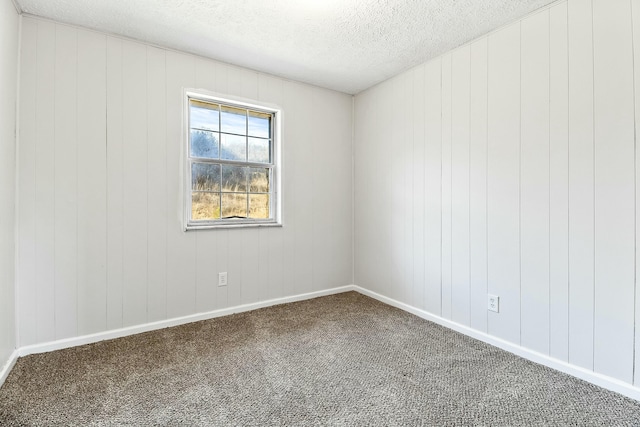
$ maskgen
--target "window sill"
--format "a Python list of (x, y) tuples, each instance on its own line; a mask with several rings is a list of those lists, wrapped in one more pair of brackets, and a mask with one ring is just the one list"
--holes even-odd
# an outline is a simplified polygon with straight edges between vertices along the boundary
[(282, 223), (275, 222), (271, 223), (249, 223), (211, 224), (192, 224), (185, 227), (184, 231), (202, 230), (215, 229), (222, 229), (245, 228), (252, 228), (275, 227), (283, 227)]

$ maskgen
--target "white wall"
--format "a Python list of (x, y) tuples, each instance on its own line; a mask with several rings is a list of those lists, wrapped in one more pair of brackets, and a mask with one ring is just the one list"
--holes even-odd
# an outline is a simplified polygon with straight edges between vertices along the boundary
[[(277, 78), (209, 60), (40, 19), (24, 17), (22, 33), (18, 229), (19, 346), (35, 344), (275, 298), (352, 284), (352, 237), (351, 96)], [(180, 195), (182, 88), (193, 87), (279, 104), (283, 109), (284, 228), (182, 231)], [(217, 272), (228, 271), (229, 287), (217, 288)]]
[(14, 225), (15, 199), (15, 141), (17, 70), (19, 35), (19, 16), (11, 0), (0, 0), (0, 7), (0, 371), (8, 360), (16, 345), (15, 338), (14, 257), (15, 251)]
[[(640, 384), (640, 350), (639, 327), (633, 323), (640, 318), (640, 308), (635, 285), (638, 193), (635, 129), (640, 120), (640, 67), (633, 66), (640, 58), (640, 4), (629, 0), (571, 0), (559, 3), (365, 91), (356, 97), (355, 124), (355, 284), (523, 347), (627, 383)], [(500, 295), (500, 314), (487, 311), (486, 293)]]

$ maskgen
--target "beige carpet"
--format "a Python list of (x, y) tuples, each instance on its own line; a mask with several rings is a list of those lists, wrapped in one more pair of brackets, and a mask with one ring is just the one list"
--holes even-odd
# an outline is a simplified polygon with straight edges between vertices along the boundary
[(37, 425), (227, 425), (250, 426), (281, 425), (438, 425), (534, 426), (551, 425), (594, 425), (607, 426), (640, 425), (640, 403), (530, 362), (353, 292), (283, 305), (134, 336), (20, 359), (0, 392), (0, 426)]

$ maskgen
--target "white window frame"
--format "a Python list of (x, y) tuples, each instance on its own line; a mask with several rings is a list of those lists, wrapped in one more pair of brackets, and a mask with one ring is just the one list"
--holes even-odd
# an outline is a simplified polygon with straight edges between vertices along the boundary
[[(193, 89), (185, 89), (183, 99), (183, 150), (183, 193), (184, 231), (222, 228), (265, 227), (282, 226), (282, 217), (281, 213), (282, 201), (281, 181), (282, 171), (281, 151), (282, 139), (281, 125), (282, 121), (282, 110), (276, 105)], [(271, 163), (267, 164), (216, 159), (204, 159), (191, 157), (190, 142), (190, 103), (191, 99), (272, 114), (271, 135)], [(270, 218), (266, 219), (239, 218), (208, 220), (191, 220), (192, 198), (192, 172), (191, 163), (196, 161), (201, 162), (224, 165), (222, 164), (240, 165), (262, 168), (266, 166), (271, 168), (270, 197)]]

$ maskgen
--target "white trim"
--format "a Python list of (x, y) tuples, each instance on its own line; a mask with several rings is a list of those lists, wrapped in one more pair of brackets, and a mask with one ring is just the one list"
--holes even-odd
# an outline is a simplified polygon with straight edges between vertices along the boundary
[(17, 351), (17, 355), (21, 357), (33, 354), (48, 352), (113, 339), (150, 331), (176, 326), (184, 324), (258, 309), (271, 306), (299, 301), (356, 290), (356, 286), (349, 285), (325, 290), (269, 300), (201, 313), (149, 323), (87, 335), (21, 347)]
[(636, 400), (640, 401), (640, 389), (622, 381), (582, 368), (531, 350), (429, 313), (423, 310), (355, 285), (348, 285), (340, 287), (275, 299), (176, 318), (83, 336), (22, 347), (14, 351), (0, 373), (0, 387), (3, 383), (19, 357), (58, 350), (146, 332), (184, 324), (258, 309), (276, 305), (306, 300), (324, 296), (354, 291), (405, 311), (427, 320), (502, 349), (531, 361), (551, 368)]
[(14, 366), (17, 361), (19, 355), (18, 350), (14, 350), (9, 357), (9, 358), (2, 368), (0, 370), (0, 387), (3, 385)]
[(575, 377), (609, 390), (616, 392), (633, 399), (640, 401), (640, 389), (630, 384), (568, 363), (534, 351), (457, 323), (432, 314), (420, 309), (358, 286), (353, 286), (354, 290), (362, 294), (420, 317), (507, 351), (521, 357)]

